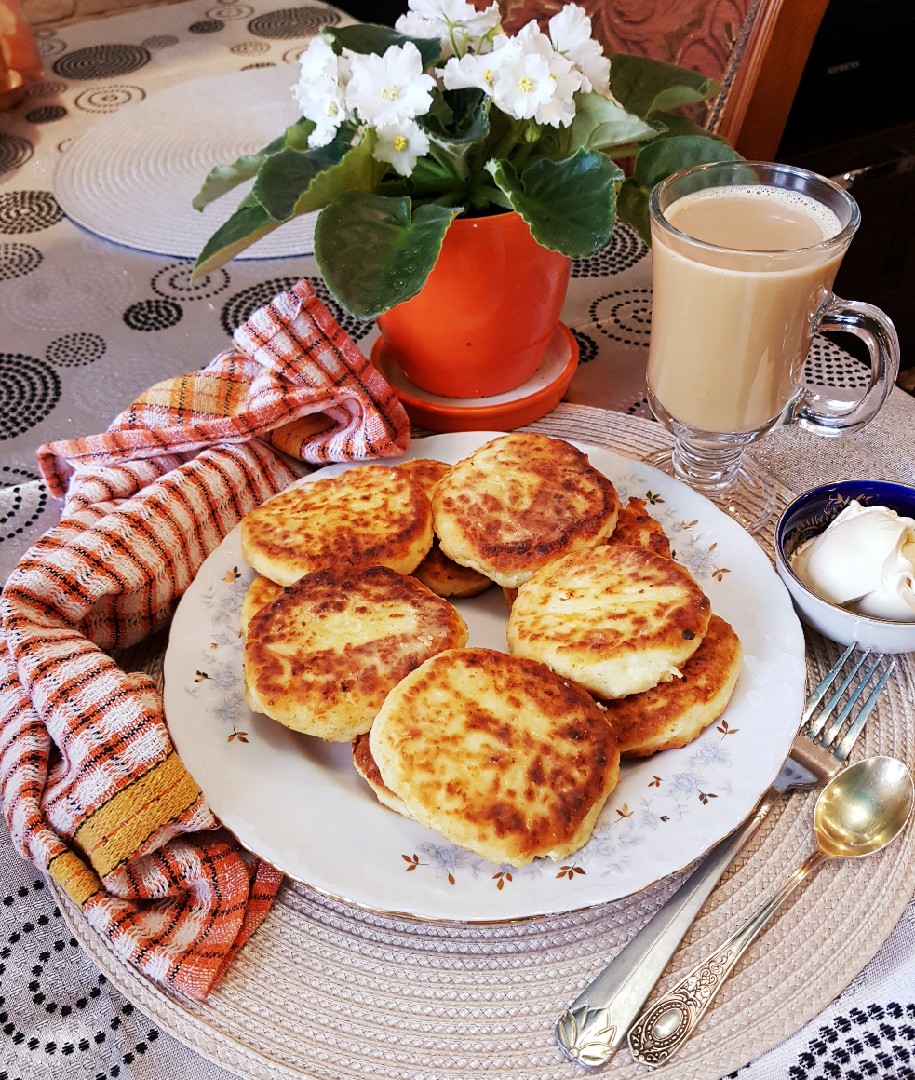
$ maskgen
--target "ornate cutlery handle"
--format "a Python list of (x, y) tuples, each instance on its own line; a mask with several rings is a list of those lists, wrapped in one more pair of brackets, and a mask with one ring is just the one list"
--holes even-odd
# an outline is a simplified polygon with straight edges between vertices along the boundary
[(764, 902), (753, 916), (749, 919), (718, 949), (694, 968), (638, 1018), (629, 1033), (628, 1040), (632, 1056), (641, 1063), (656, 1067), (666, 1063), (690, 1036), (736, 963), (785, 899), (798, 885), (828, 860), (817, 850), (785, 880), (783, 885)]
[(717, 844), (694, 872), (667, 901), (637, 935), (585, 989), (559, 1019), (556, 1028), (556, 1038), (561, 1050), (570, 1060), (587, 1069), (596, 1069), (608, 1063), (624, 1041), (627, 1032), (704, 903), (742, 846), (757, 829), (779, 797), (777, 792), (769, 789), (752, 817), (729, 837)]

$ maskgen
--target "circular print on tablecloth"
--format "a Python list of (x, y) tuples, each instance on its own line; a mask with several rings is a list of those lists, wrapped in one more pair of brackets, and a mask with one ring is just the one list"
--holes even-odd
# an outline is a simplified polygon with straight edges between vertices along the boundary
[(14, 539), (22, 534), (38, 520), (48, 506), (48, 492), (45, 484), (35, 484), (30, 482), (40, 478), (35, 474), (29, 474), (23, 467), (0, 465), (0, 488), (6, 489), (2, 491), (2, 511), (0, 511), (0, 542)]
[(579, 354), (579, 364), (585, 364), (594, 359), (598, 353), (598, 344), (593, 338), (576, 329), (572, 329), (571, 332), (578, 346)]
[(651, 410), (647, 397), (643, 396), (632, 401), (626, 406), (625, 411), (628, 415), (632, 415), (642, 417), (653, 420), (656, 420)]
[(870, 378), (870, 368), (848, 354), (838, 345), (821, 335), (815, 335), (810, 350), (806, 359), (803, 374), (803, 382), (813, 385), (860, 389), (868, 385)]
[(36, 270), (43, 260), (42, 252), (37, 248), (29, 244), (14, 242), (0, 243), (0, 281), (24, 277)]
[(610, 242), (600, 251), (589, 257), (572, 261), (572, 278), (599, 277), (606, 277), (621, 273), (635, 265), (647, 254), (648, 249), (635, 230), (627, 224), (617, 221), (612, 233)]
[(44, 59), (50, 59), (55, 56), (58, 56), (66, 50), (66, 42), (61, 38), (57, 36), (55, 31), (39, 31), (35, 33), (37, 51), (40, 57)]
[(40, 475), (37, 469), (28, 469), (20, 465), (9, 464), (0, 462), (0, 488), (20, 485), (26, 483), (40, 479)]
[(67, 116), (68, 112), (65, 107), (60, 105), (46, 104), (29, 111), (25, 115), (25, 120), (31, 124), (38, 125), (55, 121), (63, 118)]
[(124, 322), (130, 329), (143, 332), (154, 332), (171, 328), (183, 319), (183, 309), (179, 303), (165, 299), (148, 299), (130, 305), (124, 313)]
[(203, 35), (215, 33), (224, 29), (224, 22), (217, 19), (210, 19), (206, 20), (199, 20), (189, 25), (188, 30), (191, 34)]
[(254, 15), (254, 8), (246, 4), (226, 4), (215, 7), (206, 13), (209, 18), (228, 20), (234, 20), (248, 18)]
[(307, 43), (304, 42), (289, 49), (283, 54), (282, 59), (284, 63), (298, 63), (307, 47)]
[(41, 231), (59, 222), (64, 216), (61, 206), (50, 191), (19, 190), (0, 194), (0, 233), (16, 235)]
[(162, 34), (158, 35), (153, 35), (145, 39), (141, 42), (141, 46), (151, 51), (155, 51), (172, 47), (178, 44), (180, 39), (176, 35), (170, 34)]
[(141, 87), (115, 84), (85, 90), (78, 94), (74, 100), (74, 106), (81, 111), (94, 114), (104, 114), (113, 113), (123, 106), (130, 103), (143, 100), (147, 94)]
[[(10, 1077), (63, 1076), (109, 1080), (137, 1073), (130, 1066), (143, 1058), (161, 1035), (141, 1011), (123, 999), (87, 958), (71, 933), (50, 889), (42, 879), (29, 870), (31, 881), (16, 888), (12, 883), (0, 902), (0, 936), (6, 944), (2, 959), (10, 958), (8, 981), (15, 970), (29, 973), (14, 990), (9, 980), (10, 1000), (6, 1008), (4, 1068)], [(38, 1017), (19, 1027), (30, 1006), (47, 1020), (43, 1026)], [(164, 1075), (149, 1064), (141, 1071), (148, 1075)], [(34, 1031), (41, 1031), (43, 1039), (35, 1038)]]
[(0, 174), (17, 169), (32, 157), (34, 150), (33, 143), (21, 136), (4, 133), (0, 133)]
[(0, 353), (0, 439), (14, 438), (40, 423), (51, 411), (61, 398), (61, 381), (59, 375), (47, 361), (16, 353)]
[(160, 297), (182, 301), (191, 301), (208, 299), (221, 293), (229, 286), (231, 279), (229, 273), (223, 268), (216, 269), (198, 280), (192, 281), (193, 266), (189, 263), (171, 263), (156, 273), (151, 282), (151, 288)]
[(35, 98), (55, 96), (65, 92), (67, 89), (67, 84), (63, 82), (46, 81), (31, 85), (26, 94), (27, 98)]
[(240, 69), (246, 71), (259, 69), (276, 67), (275, 63), (271, 61), (264, 61), (247, 64)]
[(105, 340), (99, 335), (91, 332), (78, 331), (63, 335), (50, 342), (46, 351), (46, 359), (57, 367), (69, 368), (87, 366), (102, 358), (105, 354), (107, 348)]
[(250, 34), (259, 37), (283, 40), (307, 36), (317, 33), (321, 27), (336, 25), (340, 20), (339, 13), (329, 8), (305, 6), (279, 9), (262, 14), (250, 20), (248, 27)]
[(270, 51), (270, 45), (265, 41), (246, 41), (231, 47), (230, 52), (236, 55), (246, 56), (250, 56), (262, 54)]
[(606, 294), (595, 299), (589, 306), (589, 315), (596, 329), (613, 340), (628, 346), (648, 346), (651, 323), (651, 289), (629, 289)]
[[(228, 300), (222, 308), (221, 325), (227, 334), (232, 335), (237, 327), (249, 319), (255, 310), (266, 305), (280, 292), (289, 290), (301, 278), (287, 277), (268, 280), (243, 290)], [(354, 341), (358, 341), (373, 329), (374, 322), (357, 320), (343, 309), (332, 296), (321, 278), (304, 278), (311, 285), (320, 301), (326, 306), (339, 326)]]
[(53, 67), (55, 73), (64, 78), (80, 80), (87, 80), (116, 77), (132, 73), (150, 62), (151, 56), (149, 50), (140, 46), (120, 44), (103, 44), (83, 48), (67, 53), (55, 60)]

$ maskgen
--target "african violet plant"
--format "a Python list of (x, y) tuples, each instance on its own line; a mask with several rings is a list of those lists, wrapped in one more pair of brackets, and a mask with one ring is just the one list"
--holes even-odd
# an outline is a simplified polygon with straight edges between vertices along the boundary
[[(533, 20), (512, 36), (503, 32), (497, 3), (481, 11), (462, 0), (414, 0), (393, 29), (364, 24), (324, 29), (301, 54), (299, 82), (291, 89), (303, 116), (261, 151), (212, 170), (193, 203), (199, 210), (245, 180), (255, 179), (250, 193), (208, 241), (194, 266), (197, 276), (222, 265), (259, 238), (299, 215), (318, 210), (314, 255), (328, 287), (345, 309), (358, 318), (370, 319), (417, 294), (436, 262), (444, 236), (454, 217), (518, 211), (540, 244), (574, 258), (589, 256), (608, 244), (616, 216), (634, 226), (648, 243), (647, 201), (652, 185), (682, 167), (736, 156), (725, 142), (700, 130), (680, 110), (717, 92), (715, 81), (676, 66), (621, 54), (605, 57), (583, 9), (569, 3), (550, 19), (545, 32)], [(629, 176), (617, 163), (629, 160)]]

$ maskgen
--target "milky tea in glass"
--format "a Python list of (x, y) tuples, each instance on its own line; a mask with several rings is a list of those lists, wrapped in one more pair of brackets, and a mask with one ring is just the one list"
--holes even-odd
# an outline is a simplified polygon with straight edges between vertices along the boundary
[[(653, 308), (648, 369), (649, 400), (657, 416), (674, 431), (678, 425), (693, 432), (759, 435), (778, 422), (796, 421), (821, 434), (837, 434), (868, 422), (892, 387), (898, 367), (898, 345), (891, 322), (876, 307), (835, 297), (830, 288), (861, 218), (855, 201), (835, 183), (807, 171), (777, 164), (734, 161), (687, 169), (656, 186), (650, 204), (653, 251)], [(815, 331), (849, 330), (867, 342), (871, 358), (871, 385), (855, 403), (816, 395), (802, 387), (802, 369)]]
[[(824, 241), (842, 232), (837, 214), (808, 195), (762, 184), (707, 188), (682, 197), (666, 208), (665, 217), (676, 232), (653, 230), (653, 317), (648, 377), (653, 395), (681, 422), (693, 428), (716, 432), (741, 432), (770, 426), (795, 394), (813, 333), (813, 317), (833, 283), (845, 248), (821, 247)], [(730, 250), (793, 252), (792, 256), (747, 267)], [(680, 240), (679, 232), (709, 247)]]

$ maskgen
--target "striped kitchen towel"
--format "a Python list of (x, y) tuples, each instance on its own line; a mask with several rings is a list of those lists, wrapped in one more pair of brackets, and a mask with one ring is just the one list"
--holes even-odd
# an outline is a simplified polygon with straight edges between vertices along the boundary
[(313, 464), (398, 455), (410, 439), (408, 418), (388, 385), (333, 319), (303, 280), (255, 313), (235, 334), (235, 345), (201, 371), (151, 387), (102, 434), (43, 446), (38, 456), (52, 493), (66, 497), (61, 523), (31, 547), (10, 577), (0, 600), (0, 790), (8, 828), (21, 853), (57, 881), (95, 929), (109, 938), (122, 958), (165, 986), (201, 1000), (268, 911), (282, 875), (246, 852), (221, 829), (170, 743), (158, 691), (149, 676), (123, 670), (110, 654), (142, 640), (165, 624), (204, 559), (243, 515), (303, 472), (302, 462)]

